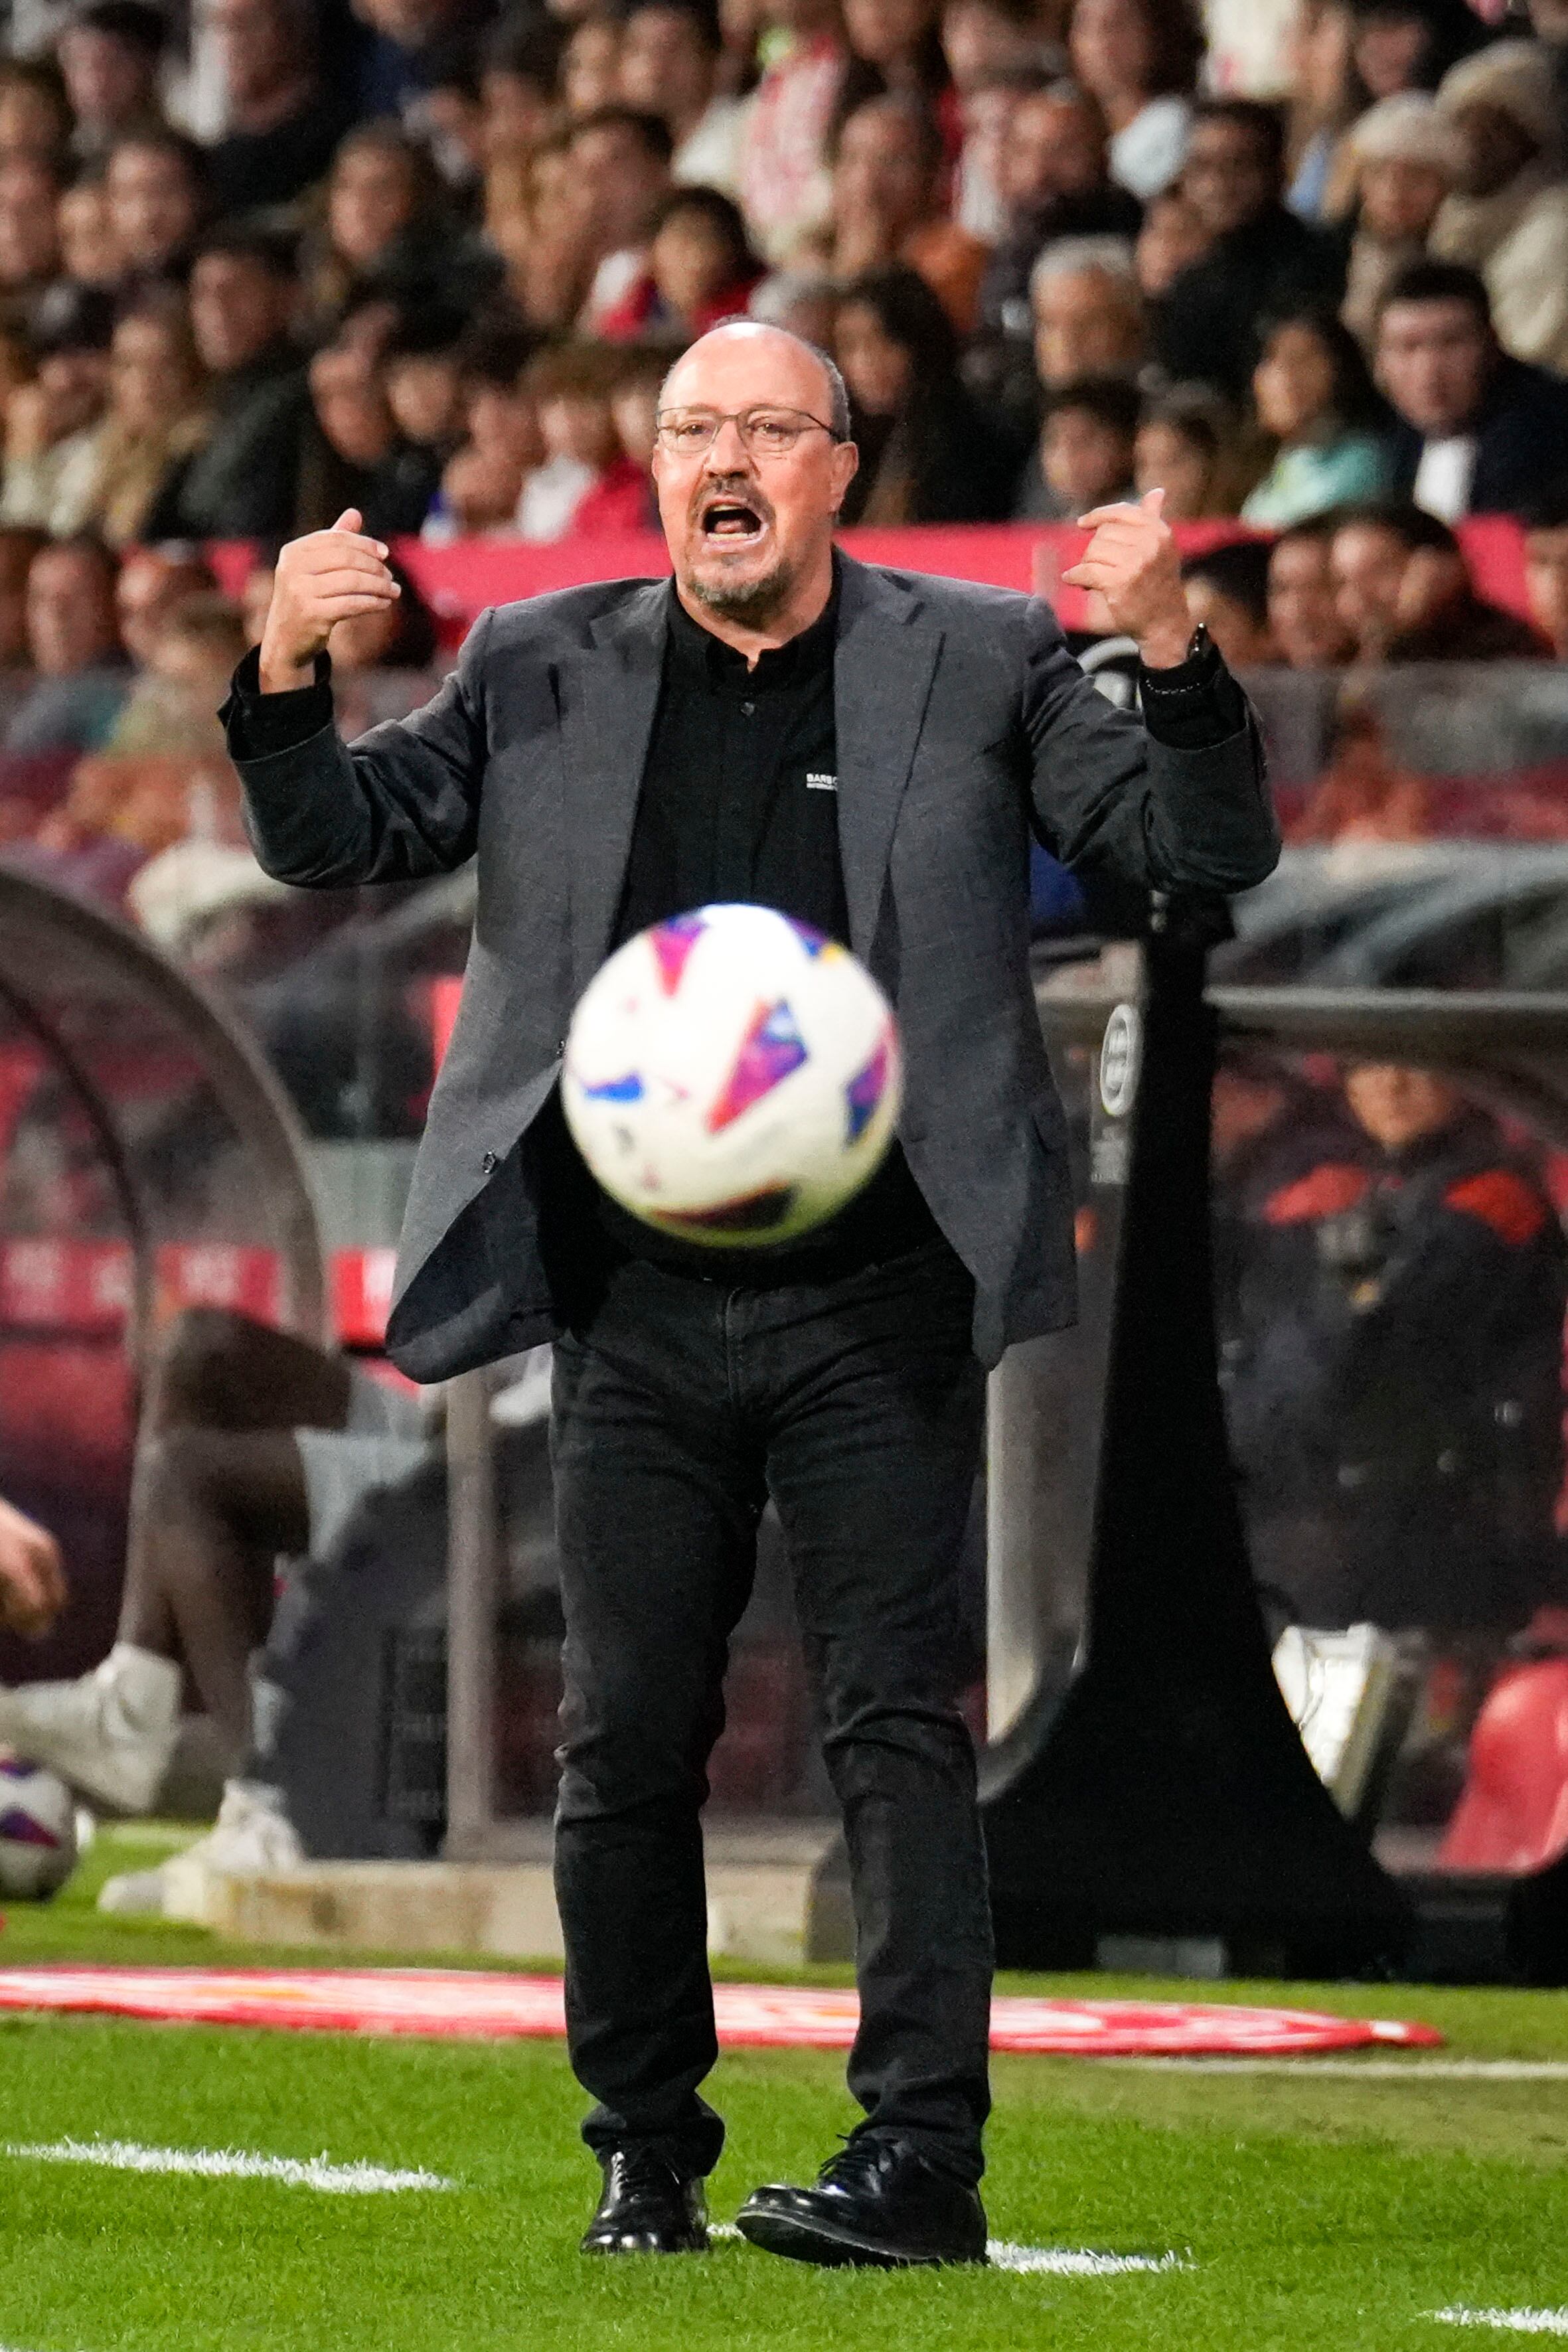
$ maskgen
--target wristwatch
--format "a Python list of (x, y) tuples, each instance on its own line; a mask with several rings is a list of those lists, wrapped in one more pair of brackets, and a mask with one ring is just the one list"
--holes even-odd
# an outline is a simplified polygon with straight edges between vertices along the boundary
[(1213, 641), (1205, 625), (1200, 622), (1194, 626), (1181, 663), (1170, 668), (1152, 671), (1142, 666), (1141, 690), (1143, 695), (1184, 691), (1193, 684), (1192, 668), (1213, 652)]

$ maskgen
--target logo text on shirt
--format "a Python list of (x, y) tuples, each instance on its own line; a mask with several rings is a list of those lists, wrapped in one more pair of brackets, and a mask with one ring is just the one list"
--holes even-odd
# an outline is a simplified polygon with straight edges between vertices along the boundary
[(837, 785), (837, 774), (818, 772), (807, 772), (805, 781), (807, 789), (836, 793)]

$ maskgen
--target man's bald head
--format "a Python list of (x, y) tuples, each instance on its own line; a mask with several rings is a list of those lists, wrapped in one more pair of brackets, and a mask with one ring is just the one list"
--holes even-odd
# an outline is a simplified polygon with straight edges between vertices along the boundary
[[(696, 341), (668, 373), (660, 394), (660, 430), (652, 462), (660, 515), (682, 602), (717, 633), (749, 651), (783, 641), (816, 618), (831, 593), (833, 531), (858, 458), (848, 435), (847, 400), (840, 373), (824, 352), (785, 329), (750, 320), (721, 324)], [(673, 411), (686, 421), (677, 434)]]
[(695, 341), (671, 367), (660, 389), (659, 408), (679, 405), (731, 406), (700, 387), (710, 380), (712, 361), (718, 360), (727, 374), (741, 370), (765, 387), (741, 398), (735, 405), (749, 406), (775, 402), (818, 416), (840, 441), (848, 439), (850, 431), (849, 399), (842, 374), (831, 357), (816, 345), (787, 329), (751, 320), (738, 319), (722, 322)]

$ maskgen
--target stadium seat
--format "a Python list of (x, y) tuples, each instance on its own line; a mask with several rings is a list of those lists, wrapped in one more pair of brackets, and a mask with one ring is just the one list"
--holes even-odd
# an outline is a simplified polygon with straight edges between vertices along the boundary
[(1555, 1659), (1521, 1666), (1507, 1673), (1492, 1689), (1479, 1714), (1470, 1740), (1468, 1779), (1438, 1855), (1441, 1869), (1521, 1873), (1541, 1870), (1568, 1849), (1568, 1659)]

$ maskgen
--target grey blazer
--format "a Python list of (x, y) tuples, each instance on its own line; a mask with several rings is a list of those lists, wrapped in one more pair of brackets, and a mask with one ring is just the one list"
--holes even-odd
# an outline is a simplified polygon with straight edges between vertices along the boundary
[[(1048, 607), (1022, 594), (844, 562), (835, 677), (839, 833), (852, 944), (897, 1006), (907, 1062), (900, 1140), (934, 1218), (975, 1279), (974, 1350), (989, 1365), (1009, 1343), (1070, 1322), (1076, 1289), (1065, 1123), (1041, 1038), (1027, 969), (1030, 829), (1069, 865), (1153, 887), (1232, 892), (1262, 880), (1279, 855), (1256, 724), (1201, 752), (1163, 746), (1084, 679)], [(293, 748), (240, 763), (257, 856), (272, 877), (322, 887), (436, 876), (478, 856), (477, 915), (458, 1019), (430, 1105), (402, 1237), (388, 1352), (414, 1378), (431, 1381), (550, 1337), (559, 1326), (539, 1234), (542, 1186), (535, 1122), (555, 1086), (573, 1006), (607, 954), (661, 679), (668, 584), (620, 580), (489, 609), (470, 631), (455, 671), (424, 709), (344, 745), (331, 728)]]

